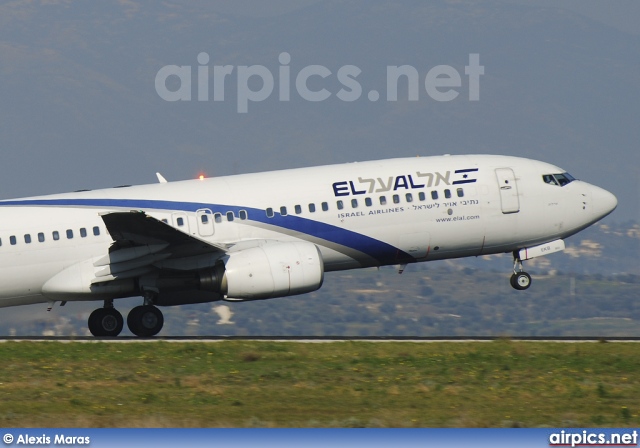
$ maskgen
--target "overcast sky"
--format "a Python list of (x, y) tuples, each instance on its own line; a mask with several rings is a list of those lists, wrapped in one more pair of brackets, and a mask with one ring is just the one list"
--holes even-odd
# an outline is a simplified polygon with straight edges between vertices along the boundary
[[(156, 170), (171, 180), (195, 177), (199, 173), (218, 175), (381, 158), (449, 153), (498, 153), (542, 159), (565, 168), (575, 176), (615, 192), (621, 204), (610, 220), (638, 219), (640, 193), (637, 118), (640, 114), (640, 3), (632, 0), (602, 2), (593, 0), (537, 1), (512, 0), (464, 1), (319, 1), (315, 0), (131, 1), (96, 2), (15, 0), (0, 5), (0, 135), (2, 198), (93, 188), (154, 182)], [(247, 103), (248, 113), (239, 113), (238, 66), (262, 65), (274, 75), (275, 89), (265, 101)], [(154, 85), (159, 70), (168, 65), (192, 66), (192, 101), (163, 101)], [(206, 52), (210, 74), (216, 65), (231, 65), (235, 69), (225, 85), (225, 101), (197, 101), (198, 55)], [(429, 69), (446, 64), (462, 75), (459, 96), (453, 101), (435, 101), (422, 86)], [(385, 94), (387, 66), (412, 65), (420, 75), (420, 100), (407, 102), (407, 87), (400, 83), (398, 101), (388, 101)], [(312, 103), (295, 92), (295, 76), (309, 65), (322, 65), (332, 73), (324, 79), (316, 76), (308, 81), (311, 89), (328, 89), (332, 97)], [(337, 81), (337, 72), (344, 66), (358, 66), (363, 94), (357, 101), (342, 101), (336, 96), (343, 84)], [(464, 74), (472, 54), (478, 54), (484, 70), (479, 87), (479, 101), (470, 101), (469, 78)], [(288, 54), (293, 88), (290, 102), (279, 101), (278, 92), (282, 52)], [(367, 94), (376, 89), (382, 100), (372, 101)], [(261, 83), (254, 77), (249, 85), (258, 90)]]

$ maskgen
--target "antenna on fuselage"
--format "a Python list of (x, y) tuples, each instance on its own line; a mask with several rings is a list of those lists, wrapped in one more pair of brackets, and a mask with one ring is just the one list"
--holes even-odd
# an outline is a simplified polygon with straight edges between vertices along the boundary
[(158, 178), (159, 183), (168, 183), (168, 181), (158, 172), (156, 172), (157, 180)]

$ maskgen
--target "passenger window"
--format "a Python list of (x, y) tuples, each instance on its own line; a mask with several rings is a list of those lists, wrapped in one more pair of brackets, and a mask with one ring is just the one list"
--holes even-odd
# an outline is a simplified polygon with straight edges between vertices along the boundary
[(431, 197), (433, 200), (437, 200), (438, 198), (438, 192), (436, 191), (431, 191)]
[(234, 219), (234, 215), (233, 211), (230, 211), (226, 213), (226, 217), (228, 222), (232, 222)]
[[(93, 235), (95, 236), (99, 236), (100, 234), (100, 228), (98, 226), (94, 226), (96, 227), (93, 227)], [(166, 220), (163, 220), (163, 222), (166, 222)]]
[(182, 217), (178, 217), (176, 221), (177, 222), (177, 226), (181, 227), (184, 226), (184, 219)]
[(464, 193), (463, 188), (457, 188), (456, 193), (457, 191), (457, 197), (461, 197), (460, 198), (464, 197)]
[(343, 202), (342, 200), (338, 200), (336, 204), (337, 204), (337, 206), (338, 210), (342, 210), (344, 207)]
[(406, 193), (406, 201), (409, 203), (413, 201), (413, 197), (411, 193)]
[(87, 234), (86, 228), (81, 228), (80, 231), (80, 235), (83, 239), (84, 238), (88, 235)]
[(357, 199), (352, 199), (351, 201), (351, 205), (354, 209), (358, 207), (358, 203)]
[(202, 224), (208, 224), (209, 220), (209, 218), (207, 214), (201, 214), (200, 217)]
[(282, 206), (281, 208), (280, 206), (280, 212), (281, 216), (286, 216), (287, 214), (287, 210), (286, 206)]
[(57, 231), (53, 231), (52, 233), (52, 237), (54, 241), (58, 241), (60, 239), (59, 232)]
[(295, 213), (297, 214), (301, 214), (302, 210), (300, 205), (295, 205), (294, 210), (295, 208)]
[(400, 199), (399, 195), (395, 194), (394, 196), (393, 194), (392, 200), (393, 198), (393, 203), (396, 204), (400, 203)]
[(267, 217), (271, 218), (274, 217), (274, 213), (273, 208), (268, 208), (267, 207), (266, 212)]
[(426, 200), (426, 196), (424, 192), (419, 192), (418, 196), (420, 201), (424, 201)]
[(329, 209), (328, 203), (326, 202), (322, 202), (321, 206), (323, 211), (328, 211)]
[(73, 231), (72, 229), (68, 229), (66, 232), (66, 235), (68, 239), (73, 239)]
[(24, 238), (26, 244), (30, 244), (31, 242), (31, 236), (30, 234), (26, 234), (25, 233)]
[(38, 240), (39, 242), (43, 242), (45, 241), (45, 237), (44, 233), (40, 232), (39, 234), (38, 232)]
[(214, 213), (214, 219), (215, 223), (221, 223), (222, 221), (222, 214), (220, 213)]
[(445, 189), (444, 192), (445, 198), (449, 199), (450, 197), (451, 199), (451, 193), (449, 189)]
[(17, 240), (15, 236), (10, 236), (10, 243), (11, 245), (15, 245), (17, 244)]
[(0, 237), (0, 248), (2, 245), (2, 240)]
[(314, 213), (316, 211), (316, 207), (315, 204), (311, 203), (309, 204), (308, 205), (309, 212)]
[(380, 205), (386, 205), (387, 203), (386, 197), (384, 196), (380, 196), (379, 201), (380, 199)]
[(248, 214), (246, 210), (240, 210), (239, 212), (239, 216), (241, 220), (245, 220), (248, 219)]
[(372, 206), (372, 202), (371, 198), (367, 197), (366, 199), (365, 197), (365, 204), (367, 207), (371, 207)]

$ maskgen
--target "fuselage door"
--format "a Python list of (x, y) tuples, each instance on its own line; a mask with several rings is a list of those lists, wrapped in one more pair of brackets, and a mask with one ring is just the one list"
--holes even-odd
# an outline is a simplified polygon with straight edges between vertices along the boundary
[(519, 212), (519, 201), (517, 185), (515, 175), (511, 168), (497, 168), (495, 171), (496, 173), (499, 189), (501, 201), (501, 206), (503, 214), (515, 213)]
[(214, 225), (213, 214), (210, 209), (201, 209), (196, 212), (196, 217), (199, 235), (204, 237), (208, 236), (212, 236), (214, 233)]
[(188, 219), (187, 214), (182, 212), (174, 213), (172, 215), (173, 226), (177, 229), (185, 233), (189, 234), (189, 223)]

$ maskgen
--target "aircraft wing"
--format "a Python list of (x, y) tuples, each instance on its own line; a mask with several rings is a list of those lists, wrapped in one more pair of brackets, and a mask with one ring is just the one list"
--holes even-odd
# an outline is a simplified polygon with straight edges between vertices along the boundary
[(152, 217), (141, 211), (132, 211), (130, 212), (118, 212), (106, 213), (101, 216), (111, 236), (114, 240), (114, 244), (110, 250), (111, 254), (117, 250), (138, 246), (167, 245), (165, 251), (170, 252), (175, 256), (191, 256), (219, 252), (226, 253), (227, 247), (210, 243), (195, 236), (181, 231), (164, 222)]
[(141, 211), (105, 213), (101, 216), (114, 242), (109, 249), (109, 254), (94, 262), (95, 272), (96, 277), (93, 283), (133, 277), (152, 270), (155, 263), (166, 260), (210, 255), (213, 259), (223, 256), (227, 251), (228, 247), (210, 243), (195, 236), (181, 231)]

